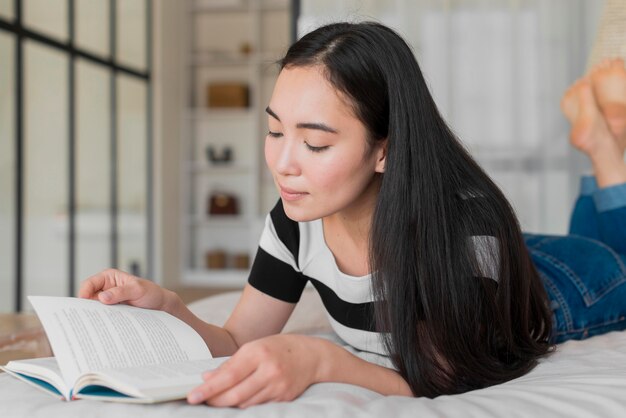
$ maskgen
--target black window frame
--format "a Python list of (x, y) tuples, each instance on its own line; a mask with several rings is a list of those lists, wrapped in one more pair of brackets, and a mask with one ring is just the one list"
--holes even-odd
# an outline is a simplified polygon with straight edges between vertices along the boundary
[(68, 60), (68, 127), (67, 150), (69, 158), (68, 193), (68, 275), (67, 294), (72, 297), (76, 292), (76, 164), (76, 90), (76, 67), (78, 57), (107, 70), (110, 76), (110, 144), (111, 150), (110, 173), (111, 200), (110, 209), (111, 229), (110, 234), (111, 256), (110, 264), (113, 268), (118, 266), (118, 245), (119, 241), (118, 220), (118, 189), (117, 119), (118, 105), (116, 86), (118, 73), (145, 81), (147, 93), (146, 98), (146, 171), (146, 212), (147, 226), (145, 239), (146, 245), (146, 258), (145, 275), (151, 278), (154, 267), (153, 153), (152, 100), (153, 95), (152, 74), (152, 0), (146, 0), (145, 14), (146, 24), (146, 70), (142, 71), (120, 63), (116, 59), (117, 27), (117, 5), (119, 0), (109, 0), (109, 57), (103, 57), (75, 46), (75, 0), (67, 0), (68, 18), (68, 41), (62, 41), (23, 25), (23, 0), (14, 0), (13, 20), (0, 15), (0, 31), (14, 35), (14, 116), (15, 200), (15, 227), (14, 302), (13, 311), (22, 312), (23, 289), (24, 219), (24, 61), (23, 53), (25, 40), (33, 41), (67, 54)]

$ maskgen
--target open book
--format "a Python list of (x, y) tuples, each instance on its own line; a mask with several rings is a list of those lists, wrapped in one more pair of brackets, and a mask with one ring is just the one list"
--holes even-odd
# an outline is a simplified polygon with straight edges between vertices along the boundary
[(66, 297), (31, 296), (29, 299), (43, 325), (55, 357), (16, 361), (12, 361), (0, 368), (14, 376), (65, 400), (84, 398), (123, 402), (152, 403), (185, 398), (187, 393), (202, 382), (201, 373), (219, 366), (226, 358), (213, 358), (204, 341), (188, 324), (165, 312), (138, 308), (125, 305), (104, 305), (97, 301)]

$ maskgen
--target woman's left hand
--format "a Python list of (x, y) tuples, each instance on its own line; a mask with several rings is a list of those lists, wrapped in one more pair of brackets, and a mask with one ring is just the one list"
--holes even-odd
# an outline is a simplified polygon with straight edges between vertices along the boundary
[(203, 374), (204, 383), (191, 391), (186, 399), (192, 404), (205, 403), (212, 406), (235, 406), (241, 408), (272, 401), (289, 401), (295, 399), (311, 385), (317, 381), (317, 373), (319, 366), (319, 357), (316, 343), (318, 339), (302, 335), (286, 334), (279, 334), (252, 341), (241, 346), (235, 354), (218, 368)]

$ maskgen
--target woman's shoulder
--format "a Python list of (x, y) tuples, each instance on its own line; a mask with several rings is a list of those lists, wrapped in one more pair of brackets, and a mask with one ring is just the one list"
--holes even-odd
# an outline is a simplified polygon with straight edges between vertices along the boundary
[(296, 260), (300, 258), (300, 253), (303, 249), (310, 253), (312, 248), (310, 244), (313, 241), (317, 241), (321, 224), (320, 220), (304, 222), (300, 222), (293, 220), (286, 215), (281, 198), (269, 213), (267, 221), (269, 228), (273, 231), (273, 235), (286, 247)]
[(300, 237), (299, 222), (293, 220), (288, 217), (285, 212), (282, 201), (280, 198), (276, 204), (270, 212), (267, 220), (276, 236), (293, 255), (297, 256), (298, 252)]

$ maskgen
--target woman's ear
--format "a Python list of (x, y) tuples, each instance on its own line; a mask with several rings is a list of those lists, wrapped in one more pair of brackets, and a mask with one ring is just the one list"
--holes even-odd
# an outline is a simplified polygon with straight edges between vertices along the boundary
[(375, 172), (380, 173), (384, 173), (385, 171), (387, 151), (388, 139), (384, 139), (377, 145), (378, 149), (377, 150), (377, 156), (376, 161)]

